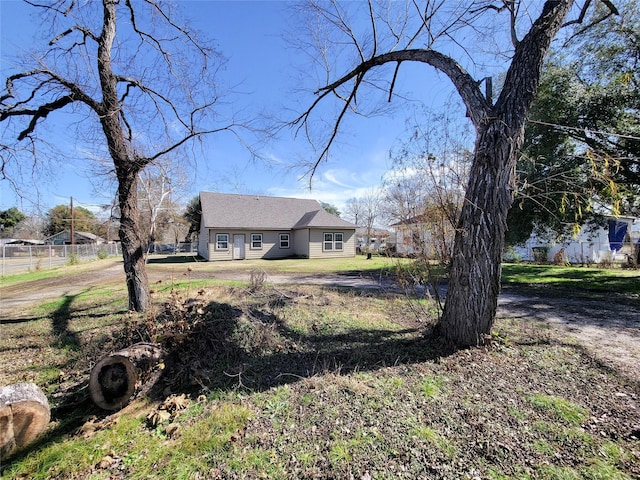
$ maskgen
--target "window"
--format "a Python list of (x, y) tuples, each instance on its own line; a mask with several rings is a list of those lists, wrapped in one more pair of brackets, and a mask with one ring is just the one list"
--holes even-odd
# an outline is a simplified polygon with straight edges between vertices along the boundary
[(323, 248), (324, 251), (343, 251), (343, 233), (339, 232), (334, 233), (324, 233), (324, 237)]
[(284, 234), (279, 234), (279, 240), (280, 248), (285, 249), (291, 248), (290, 247), (290, 235), (287, 233), (282, 233)]
[(228, 250), (229, 239), (229, 235), (227, 234), (216, 234), (216, 250)]
[(262, 249), (262, 234), (251, 234), (251, 249), (258, 249), (256, 250)]
[(333, 250), (333, 234), (331, 233), (325, 233), (324, 236), (324, 248), (322, 248), (326, 251), (330, 251)]

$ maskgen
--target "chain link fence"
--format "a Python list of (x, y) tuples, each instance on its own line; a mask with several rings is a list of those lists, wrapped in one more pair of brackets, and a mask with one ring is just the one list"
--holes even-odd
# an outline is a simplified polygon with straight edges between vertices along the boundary
[(122, 251), (119, 243), (107, 244), (53, 245), (2, 245), (1, 270), (2, 276), (23, 273), (72, 264), (112, 256), (122, 256)]
[[(21, 245), (3, 244), (1, 250), (1, 276), (11, 275), (67, 265), (71, 265), (82, 262), (114, 256), (123, 256), (120, 243), (110, 244), (44, 245)], [(180, 242), (176, 244), (167, 244), (155, 243), (150, 245), (149, 254), (170, 255), (197, 255), (197, 243)]]

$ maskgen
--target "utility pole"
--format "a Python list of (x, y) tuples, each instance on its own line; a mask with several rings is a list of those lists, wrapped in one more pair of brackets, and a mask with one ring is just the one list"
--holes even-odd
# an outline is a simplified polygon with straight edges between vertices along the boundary
[(73, 201), (73, 197), (71, 197), (70, 206), (70, 215), (71, 219), (70, 228), (70, 244), (73, 245), (75, 244), (74, 223), (74, 214)]

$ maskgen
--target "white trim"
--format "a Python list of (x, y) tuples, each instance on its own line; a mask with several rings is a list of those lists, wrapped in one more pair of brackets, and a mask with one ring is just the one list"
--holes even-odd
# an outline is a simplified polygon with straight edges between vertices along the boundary
[[(263, 234), (261, 233), (251, 233), (250, 236), (250, 249), (253, 250), (262, 250), (263, 248)], [(259, 241), (259, 246), (254, 246), (254, 243), (258, 243)], [(254, 236), (259, 237), (259, 240), (254, 239)]]
[[(289, 233), (279, 233), (278, 237), (279, 241), (279, 248), (282, 249), (290, 249), (291, 247), (291, 234)], [(286, 246), (283, 246), (283, 242), (284, 243), (286, 242)], [(284, 239), (285, 235), (286, 237), (286, 241)]]
[(322, 250), (326, 252), (331, 252), (336, 251), (340, 252), (344, 251), (344, 232), (323, 232), (323, 244)]
[[(215, 250), (218, 251), (225, 251), (229, 250), (229, 245), (230, 235), (227, 233), (216, 233), (215, 236)], [(221, 236), (226, 236), (226, 240), (219, 240), (219, 237), (223, 237)], [(226, 247), (221, 247), (218, 245), (222, 243), (226, 243)]]

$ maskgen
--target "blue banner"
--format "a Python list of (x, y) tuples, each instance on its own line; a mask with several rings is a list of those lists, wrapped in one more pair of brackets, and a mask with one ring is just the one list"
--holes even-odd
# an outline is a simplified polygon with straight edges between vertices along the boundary
[(608, 225), (608, 237), (611, 251), (618, 251), (622, 248), (624, 239), (627, 232), (628, 226), (626, 222), (614, 220), (609, 220)]

